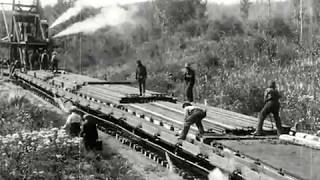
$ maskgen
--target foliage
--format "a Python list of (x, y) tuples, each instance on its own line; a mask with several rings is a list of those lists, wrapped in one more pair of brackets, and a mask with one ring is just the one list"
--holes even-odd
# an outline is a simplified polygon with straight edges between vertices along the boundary
[(248, 20), (249, 14), (249, 10), (251, 3), (250, 4), (249, 0), (241, 0), (240, 3), (240, 9), (242, 14), (241, 15), (242, 19), (247, 20)]
[(233, 16), (227, 16), (225, 14), (221, 20), (216, 20), (213, 22), (209, 23), (208, 32), (210, 32), (211, 33), (207, 35), (213, 40), (219, 41), (221, 36), (229, 36), (240, 35), (244, 33), (243, 25), (242, 22), (235, 17)]
[(46, 113), (45, 118), (43, 118), (43, 114), (44, 109), (30, 103), (30, 101), (21, 94), (16, 95), (2, 95), (0, 110), (1, 114), (0, 139), (0, 179), (7, 179), (9, 180), (22, 179), (30, 180), (34, 179), (45, 180), (68, 179), (79, 179), (83, 180), (94, 179), (112, 179), (116, 178), (125, 179), (142, 179), (140, 175), (136, 172), (131, 170), (131, 165), (124, 159), (116, 155), (109, 156), (84, 152), (81, 144), (81, 138), (77, 137), (73, 138), (69, 137), (64, 130), (55, 128), (61, 126), (61, 116), (50, 111)]

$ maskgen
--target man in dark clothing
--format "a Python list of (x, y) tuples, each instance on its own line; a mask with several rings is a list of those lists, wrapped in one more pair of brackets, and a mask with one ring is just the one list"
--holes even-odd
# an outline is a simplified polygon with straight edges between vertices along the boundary
[(185, 118), (184, 127), (178, 139), (181, 140), (185, 140), (190, 127), (192, 124), (196, 124), (197, 127), (199, 131), (199, 134), (202, 135), (204, 134), (204, 129), (202, 123), (202, 118), (203, 120), (206, 116), (206, 110), (196, 106), (194, 106), (189, 103), (185, 103), (181, 106), (184, 110), (185, 114)]
[(43, 70), (47, 70), (48, 68), (49, 59), (49, 55), (47, 54), (47, 50), (44, 50), (44, 51), (41, 56), (40, 69)]
[(31, 55), (30, 60), (30, 70), (34, 70), (38, 69), (40, 63), (39, 62), (39, 55), (38, 50), (34, 49)]
[(145, 86), (147, 75), (146, 67), (143, 65), (142, 64), (140, 60), (137, 61), (136, 78), (137, 82), (138, 80), (139, 86), (140, 96), (144, 95), (145, 93)]
[(84, 124), (83, 124), (81, 133), (80, 134), (82, 138), (83, 136), (83, 140), (85, 148), (87, 151), (94, 150), (95, 148), (98, 137), (98, 133), (95, 121), (90, 115), (84, 115), (83, 119), (85, 120)]
[(58, 72), (58, 61), (59, 61), (57, 56), (57, 52), (55, 51), (53, 51), (51, 60), (52, 72), (55, 73), (53, 72)]
[(185, 93), (187, 97), (187, 99), (189, 102), (193, 102), (193, 87), (195, 83), (195, 73), (193, 69), (191, 68), (189, 63), (187, 63), (186, 62), (185, 67), (186, 70), (184, 74), (184, 78), (186, 85), (186, 91)]
[(280, 105), (279, 101), (280, 97), (278, 90), (276, 90), (276, 85), (275, 81), (271, 81), (269, 86), (270, 87), (266, 89), (264, 96), (265, 105), (264, 106), (260, 113), (259, 118), (259, 120), (256, 131), (252, 134), (254, 135), (261, 136), (263, 132), (263, 123), (266, 117), (271, 113), (273, 114), (276, 123), (277, 131), (278, 135), (281, 135), (282, 131), (282, 127), (281, 122), (279, 115)]

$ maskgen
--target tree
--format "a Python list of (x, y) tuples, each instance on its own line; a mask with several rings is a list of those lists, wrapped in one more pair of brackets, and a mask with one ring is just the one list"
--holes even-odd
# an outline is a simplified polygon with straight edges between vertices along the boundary
[(248, 1), (250, 0), (241, 0), (240, 5), (241, 16), (244, 21), (247, 21), (249, 16), (249, 11), (251, 4), (252, 3)]
[(203, 20), (204, 17), (205, 19), (206, 13), (206, 3), (201, 0), (156, 0), (155, 3), (155, 10), (156, 19), (158, 20), (158, 24), (164, 29), (164, 31), (168, 30), (170, 32), (175, 32), (176, 27), (180, 25), (193, 19)]

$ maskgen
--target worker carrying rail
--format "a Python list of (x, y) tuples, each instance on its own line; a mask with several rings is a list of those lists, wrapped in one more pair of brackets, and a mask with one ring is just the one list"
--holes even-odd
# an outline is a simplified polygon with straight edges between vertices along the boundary
[(146, 67), (142, 64), (140, 60), (138, 60), (137, 62), (136, 77), (137, 82), (138, 80), (139, 86), (140, 96), (145, 95), (145, 88), (146, 84), (147, 72)]
[(205, 133), (204, 128), (202, 124), (202, 120), (206, 117), (206, 109), (201, 108), (196, 106), (194, 106), (190, 103), (186, 102), (188, 103), (183, 103), (182, 108), (183, 108), (185, 113), (185, 117), (184, 120), (185, 120), (183, 129), (178, 139), (179, 141), (178, 143), (180, 144), (182, 140), (185, 140), (188, 132), (192, 124), (196, 124), (197, 127), (199, 131), (199, 135), (201, 136)]
[(276, 124), (277, 130), (277, 134), (280, 135), (282, 134), (282, 128), (281, 121), (279, 115), (280, 105), (279, 100), (281, 96), (276, 88), (276, 83), (275, 81), (271, 81), (268, 88), (265, 90), (264, 99), (265, 104), (259, 115), (259, 121), (256, 130), (253, 134), (254, 135), (259, 136), (263, 135), (263, 123), (266, 117), (271, 113), (273, 114)]

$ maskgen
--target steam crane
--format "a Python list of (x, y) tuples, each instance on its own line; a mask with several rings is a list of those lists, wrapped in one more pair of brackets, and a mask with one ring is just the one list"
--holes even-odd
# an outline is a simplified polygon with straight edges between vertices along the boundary
[[(9, 61), (12, 62), (18, 60), (23, 68), (28, 68), (29, 64), (28, 59), (28, 55), (35, 50), (40, 50), (47, 49), (49, 44), (48, 29), (48, 22), (45, 20), (41, 20), (40, 13), (40, 4), (39, 0), (35, 0), (30, 4), (21, 4), (19, 1), (17, 4), (15, 0), (11, 3), (1, 3), (3, 20), (6, 31), (6, 36), (0, 40), (0, 46), (8, 48), (9, 55)], [(6, 11), (4, 7), (12, 7), (12, 12)]]

